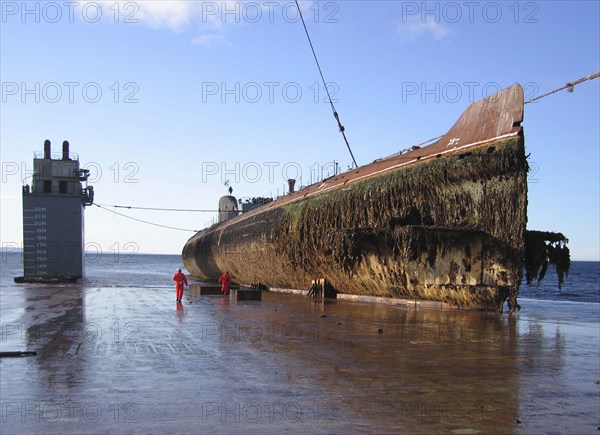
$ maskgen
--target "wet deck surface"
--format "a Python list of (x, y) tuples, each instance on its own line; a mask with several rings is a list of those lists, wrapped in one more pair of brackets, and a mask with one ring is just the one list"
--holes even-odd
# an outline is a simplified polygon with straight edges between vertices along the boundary
[(17, 285), (1, 287), (2, 351), (37, 350), (35, 357), (1, 359), (1, 434), (26, 433), (361, 433), (598, 433), (600, 400), (599, 323), (582, 321), (598, 315), (594, 304), (580, 304), (588, 312), (582, 316), (557, 314), (551, 304), (529, 300), (516, 318), (476, 312), (408, 310), (400, 307), (356, 302), (317, 303), (300, 296), (265, 293), (262, 301), (237, 302), (231, 297), (185, 295), (183, 304), (177, 306), (173, 289), (121, 288), (88, 288), (82, 285), (49, 286)]

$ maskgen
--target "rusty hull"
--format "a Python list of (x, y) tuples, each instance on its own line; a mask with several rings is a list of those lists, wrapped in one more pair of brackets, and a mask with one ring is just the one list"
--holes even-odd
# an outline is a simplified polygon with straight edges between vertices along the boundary
[(273, 287), (307, 289), (312, 279), (326, 277), (340, 293), (444, 301), (459, 307), (497, 308), (521, 283), (527, 198), (527, 167), (521, 123), (523, 119), (523, 89), (516, 85), (470, 105), (451, 129), (441, 139), (430, 145), (374, 162), (306, 187), (244, 214), (199, 232), (188, 241), (183, 250), (183, 261), (190, 274), (203, 279), (215, 279), (227, 269), (235, 281), (245, 284), (260, 282)]

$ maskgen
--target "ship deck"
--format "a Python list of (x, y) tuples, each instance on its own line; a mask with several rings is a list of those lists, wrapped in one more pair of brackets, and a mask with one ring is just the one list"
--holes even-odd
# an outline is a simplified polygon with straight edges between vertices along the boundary
[[(597, 318), (598, 313), (583, 313), (544, 301), (529, 301), (519, 315), (507, 318), (477, 312), (408, 310), (403, 307), (344, 301), (318, 303), (300, 296), (265, 293), (262, 301), (240, 302), (219, 296), (185, 295), (183, 305), (177, 308), (172, 288), (99, 288), (82, 285), (24, 285), (2, 286), (2, 351), (36, 350), (37, 356), (1, 359), (2, 433), (229, 433), (435, 433), (595, 433), (598, 422), (597, 324), (585, 323), (580, 318)], [(597, 304), (586, 304), (597, 311)]]

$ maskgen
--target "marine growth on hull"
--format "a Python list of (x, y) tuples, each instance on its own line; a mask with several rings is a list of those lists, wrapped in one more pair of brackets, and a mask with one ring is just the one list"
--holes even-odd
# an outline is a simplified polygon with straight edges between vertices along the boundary
[(522, 126), (523, 90), (517, 85), (468, 107), (448, 133), (434, 144), (374, 162), (296, 191), (241, 214), (227, 210), (232, 217), (191, 237), (184, 249), (183, 258), (189, 272), (201, 278), (216, 279), (225, 270), (229, 270), (233, 278), (242, 284), (261, 283), (271, 287), (308, 290), (315, 280), (325, 278), (335, 291), (347, 294), (439, 301), (455, 306), (499, 310), (507, 300), (511, 311), (518, 308), (517, 298), (525, 264), (527, 282), (534, 275), (541, 280), (548, 265), (555, 265), (561, 274), (569, 270), (565, 238), (549, 240), (526, 233), (527, 213), (527, 164)]

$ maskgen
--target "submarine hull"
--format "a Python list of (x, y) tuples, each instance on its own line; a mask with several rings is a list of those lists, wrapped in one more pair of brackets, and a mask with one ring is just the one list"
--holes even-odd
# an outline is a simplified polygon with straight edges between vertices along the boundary
[(308, 290), (313, 279), (326, 278), (337, 292), (348, 294), (440, 301), (459, 307), (498, 309), (507, 298), (515, 295), (521, 282), (526, 222), (528, 165), (525, 155), (523, 130), (520, 124), (523, 118), (523, 90), (518, 84), (469, 106), (449, 132), (433, 144), (362, 166), (305, 188), (199, 232), (188, 241), (183, 250), (183, 261), (189, 273), (201, 279), (216, 279), (227, 269), (235, 281), (246, 284), (259, 282), (271, 287)]

